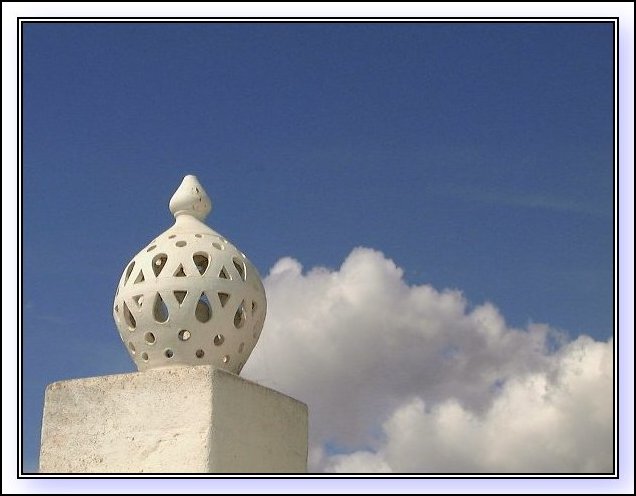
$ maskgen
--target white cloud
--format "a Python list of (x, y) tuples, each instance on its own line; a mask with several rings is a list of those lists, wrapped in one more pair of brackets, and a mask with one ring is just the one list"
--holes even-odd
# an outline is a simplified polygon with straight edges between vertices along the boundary
[(382, 472), (610, 471), (612, 459), (612, 345), (581, 337), (551, 353), (547, 340), (560, 336), (547, 326), (534, 324), (523, 330), (508, 327), (498, 310), (490, 303), (471, 308), (459, 290), (438, 291), (428, 285), (410, 286), (405, 283), (402, 270), (376, 250), (356, 248), (338, 270), (313, 269), (303, 275), (301, 265), (290, 257), (279, 260), (265, 280), (268, 299), (268, 315), (261, 340), (243, 374), (306, 402), (310, 409), (310, 470)]

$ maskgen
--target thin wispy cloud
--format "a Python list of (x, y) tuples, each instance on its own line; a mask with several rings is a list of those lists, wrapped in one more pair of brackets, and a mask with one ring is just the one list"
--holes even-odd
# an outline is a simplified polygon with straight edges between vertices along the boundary
[(534, 194), (489, 190), (481, 188), (469, 188), (453, 187), (441, 189), (441, 193), (456, 199), (473, 202), (527, 209), (536, 209), (549, 211), (582, 214), (596, 217), (611, 218), (612, 214), (612, 207), (609, 203), (605, 209), (591, 201), (583, 201), (565, 197), (553, 196), (545, 194)]

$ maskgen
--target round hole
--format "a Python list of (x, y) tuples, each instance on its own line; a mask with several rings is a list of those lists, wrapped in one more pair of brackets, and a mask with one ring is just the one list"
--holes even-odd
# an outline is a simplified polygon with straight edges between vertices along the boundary
[(172, 239), (176, 237), (177, 236), (173, 234), (174, 235), (171, 235), (167, 238)]
[(197, 358), (203, 358), (204, 354), (204, 351), (201, 349), (200, 349), (196, 351), (195, 354)]
[(141, 356), (144, 362), (147, 362), (148, 360), (148, 355), (145, 351)]
[(153, 333), (151, 332), (147, 332), (144, 337), (146, 343), (150, 345), (154, 344), (156, 340), (156, 339)]
[(166, 349), (164, 352), (165, 357), (169, 359), (173, 357), (174, 353), (171, 349)]
[(187, 245), (188, 244), (184, 241), (182, 240), (177, 242), (174, 244), (178, 247), (183, 247)]
[(202, 238), (202, 235), (200, 234), (195, 234), (195, 237), (200, 238)]
[(156, 245), (154, 245), (150, 246), (147, 250), (147, 252), (149, 252), (155, 249), (156, 247)]
[(224, 250), (224, 246), (223, 246), (216, 242), (215, 242), (211, 244), (213, 247), (219, 250)]
[(128, 346), (132, 354), (134, 355), (136, 354), (136, 350), (134, 345), (131, 341), (130, 343), (129, 341)]
[(220, 346), (223, 344), (224, 340), (224, 336), (220, 334), (218, 334), (214, 337), (213, 341), (215, 346)]
[(223, 363), (228, 363), (230, 361), (230, 357), (229, 355), (225, 355), (223, 358)]
[(179, 339), (182, 341), (186, 341), (190, 339), (191, 335), (190, 331), (186, 330), (181, 330), (178, 334)]

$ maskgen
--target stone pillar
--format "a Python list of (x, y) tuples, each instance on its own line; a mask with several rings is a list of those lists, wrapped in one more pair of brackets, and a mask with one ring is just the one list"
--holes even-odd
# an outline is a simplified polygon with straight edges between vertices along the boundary
[(267, 301), (260, 275), (244, 253), (203, 222), (212, 209), (212, 201), (196, 177), (188, 174), (170, 199), (169, 208), (174, 217), (174, 224), (143, 247), (124, 268), (114, 296), (113, 316), (123, 344), (140, 372), (136, 373), (63, 381), (51, 384), (46, 390), (41, 445), (40, 472), (57, 473), (82, 472), (97, 473), (291, 473), (307, 471), (307, 407), (303, 403), (272, 390), (237, 377), (260, 337), (266, 316)]
[(217, 368), (206, 366), (158, 368), (142, 372), (62, 381), (51, 384), (46, 390), (40, 459), (40, 473), (297, 473), (306, 471), (307, 455), (307, 406), (301, 402)]

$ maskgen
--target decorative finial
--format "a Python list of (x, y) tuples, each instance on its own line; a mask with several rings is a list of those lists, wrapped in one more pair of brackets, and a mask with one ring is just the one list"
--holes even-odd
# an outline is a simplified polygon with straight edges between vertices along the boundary
[(210, 212), (212, 207), (211, 200), (202, 186), (194, 175), (187, 175), (173, 195), (168, 206), (175, 217), (184, 214), (193, 216), (203, 222)]
[(170, 200), (170, 209), (175, 217), (175, 224), (139, 252), (124, 269), (115, 296), (113, 315), (122, 340), (139, 370), (176, 365), (212, 365), (238, 374), (256, 344), (263, 326), (266, 313), (266, 296), (259, 274), (243, 253), (227, 240), (202, 222), (211, 210), (211, 200), (195, 176), (187, 175)]

